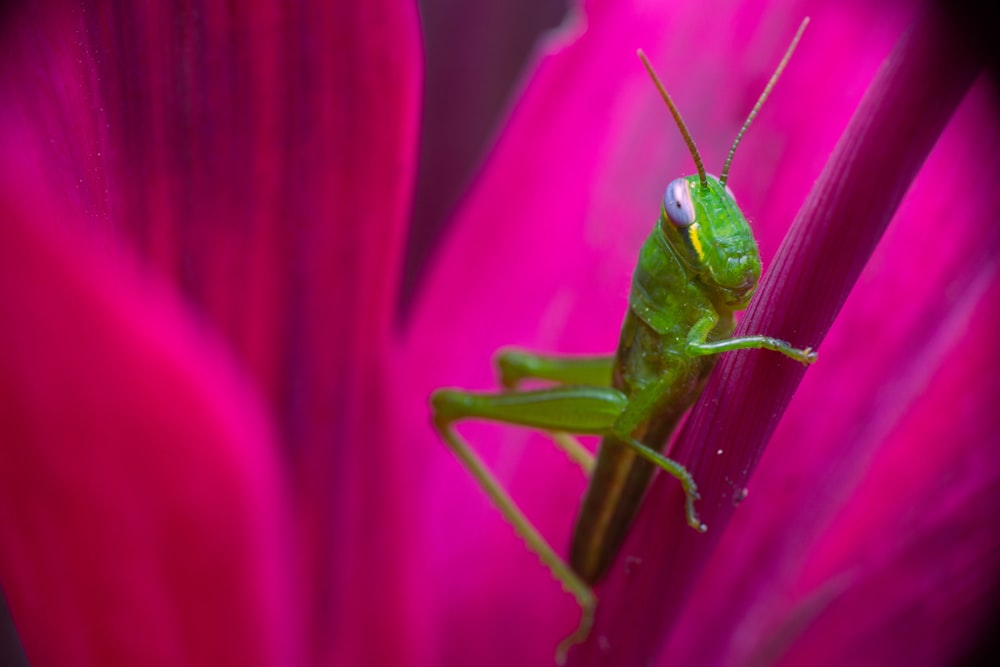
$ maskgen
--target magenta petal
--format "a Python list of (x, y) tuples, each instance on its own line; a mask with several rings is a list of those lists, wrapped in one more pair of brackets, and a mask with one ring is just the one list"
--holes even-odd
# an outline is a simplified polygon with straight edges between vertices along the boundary
[(0, 373), (0, 434), (0, 577), (30, 663), (38, 665), (301, 665), (299, 591), (287, 546), (290, 535), (289, 506), (279, 477), (270, 425), (260, 403), (218, 347), (191, 328), (186, 315), (170, 297), (107, 254), (91, 255), (92, 249), (56, 229), (57, 220), (30, 188), (10, 196), (12, 171), (5, 169), (0, 205)]
[[(763, 625), (756, 650), (782, 626), (793, 629), (794, 641), (779, 665), (954, 665), (978, 635), (996, 631), (989, 626), (1000, 586), (1000, 538), (995, 531), (1000, 519), (1000, 449), (992, 441), (1000, 430), (996, 401), (1000, 394), (1000, 375), (983, 370), (1000, 368), (1000, 358), (995, 343), (995, 328), (1000, 319), (1000, 284), (995, 267), (980, 275), (980, 284), (971, 284), (969, 301), (934, 336), (940, 340), (953, 337), (957, 353), (946, 358), (881, 444), (859, 484), (851, 492), (837, 518), (811, 551), (787, 597), (761, 613)], [(812, 599), (809, 623), (795, 622)]]
[(415, 4), (399, 0), (375, 2), (127, 3), (96, 2), (73, 8), (35, 7), (20, 13), (5, 50), (3, 78), (15, 112), (22, 112), (54, 194), (81, 212), (87, 234), (137, 248), (153, 271), (171, 278), (199, 314), (223, 336), (267, 401), (279, 430), (298, 498), (311, 605), (308, 649), (319, 660), (400, 664), (410, 643), (378, 641), (387, 626), (405, 628), (412, 600), (403, 581), (410, 573), (397, 560), (407, 541), (405, 450), (398, 453), (388, 376), (392, 369), (390, 332), (406, 216), (415, 166), (421, 56)]
[(330, 437), (330, 424), (314, 424), (306, 417), (330, 412), (336, 389), (356, 355), (342, 351), (359, 342), (385, 344), (414, 169), (420, 60), (415, 9), (407, 2), (386, 0), (376, 3), (260, 3), (179, 7), (176, 2), (98, 3), (76, 11), (28, 10), (11, 29), (3, 75), (8, 103), (25, 116), (54, 187), (88, 216), (88, 232), (127, 237), (157, 269), (170, 276), (225, 336), (278, 409), (281, 425), (293, 440)]

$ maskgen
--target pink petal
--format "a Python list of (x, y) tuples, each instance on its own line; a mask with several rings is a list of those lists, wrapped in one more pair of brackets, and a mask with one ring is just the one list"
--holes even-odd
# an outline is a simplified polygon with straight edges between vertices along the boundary
[(467, 190), (509, 103), (507, 97), (517, 93), (518, 79), (527, 61), (533, 62), (535, 45), (540, 33), (556, 28), (566, 13), (564, 0), (535, 0), (531, 2), (491, 1), (469, 3), (426, 2), (421, 5), (421, 23), (426, 61), (419, 169), (407, 249), (401, 308), (406, 316), (412, 307), (412, 297), (454, 210)]
[(802, 633), (779, 665), (881, 665), (896, 662), (913, 665), (954, 665), (980, 634), (992, 635), (990, 624), (1000, 580), (1000, 539), (995, 532), (1000, 513), (1000, 451), (990, 440), (1000, 428), (995, 399), (1000, 395), (1000, 380), (995, 373), (982, 371), (1000, 366), (993, 333), (1000, 318), (1000, 281), (994, 264), (968, 286), (969, 299), (931, 340), (953, 337), (953, 353), (938, 366), (881, 443), (862, 478), (848, 495), (836, 520), (814, 546), (784, 600), (776, 600), (769, 621), (792, 625), (797, 608), (831, 590), (810, 624), (795, 629)]
[(25, 113), (54, 191), (83, 213), (87, 233), (115, 244), (126, 238), (156, 271), (171, 277), (205, 319), (220, 331), (268, 401), (290, 457), (311, 579), (311, 649), (320, 660), (398, 664), (414, 649), (410, 641), (378, 642), (386, 625), (405, 628), (417, 601), (406, 591), (409, 572), (398, 563), (408, 541), (406, 452), (397, 452), (388, 373), (392, 369), (390, 332), (403, 233), (415, 163), (420, 50), (416, 12), (413, 4), (388, 0), (375, 3), (96, 3), (80, 10), (32, 9), (12, 37), (7, 68), (16, 109)]
[(57, 228), (67, 222), (45, 204), (41, 190), (15, 172), (6, 150), (0, 218), (0, 318), (6, 323), (0, 335), (0, 429), (4, 442), (0, 456), (0, 577), (28, 658), (33, 665), (301, 665), (299, 591), (287, 545), (290, 535), (288, 503), (277, 473), (274, 442), (263, 408), (217, 343), (192, 326), (182, 308), (154, 281), (142, 280), (121, 256), (100, 252)]

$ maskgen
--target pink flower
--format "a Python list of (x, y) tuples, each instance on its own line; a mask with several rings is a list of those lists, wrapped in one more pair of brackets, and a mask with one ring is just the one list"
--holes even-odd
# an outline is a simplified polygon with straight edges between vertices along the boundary
[[(32, 665), (388, 665), (551, 664), (554, 647), (576, 624), (576, 606), (525, 549), (428, 426), (427, 395), (438, 386), (494, 387), (489, 356), (507, 343), (559, 352), (608, 352), (616, 345), (631, 269), (666, 182), (692, 170), (676, 131), (633, 52), (646, 50), (682, 109), (710, 169), (718, 170), (730, 141), (803, 15), (814, 19), (798, 53), (736, 155), (731, 180), (768, 265), (878, 67), (918, 10), (865, 4), (590, 2), (543, 45), (490, 155), (404, 306), (399, 286), (416, 165), (421, 63), (415, 7), (384, 0), (372, 3), (99, 3), (8, 11), (0, 38), (0, 399), (0, 583)], [(948, 664), (977, 635), (998, 580), (996, 411), (997, 230), (998, 129), (986, 87), (979, 83), (962, 103), (913, 185), (778, 426), (737, 513), (731, 507), (746, 482), (725, 476), (730, 455), (755, 463), (764, 445), (681, 439), (677, 455), (703, 473), (703, 510), (715, 518), (705, 539), (682, 527), (673, 481), (658, 479), (620, 560), (600, 589), (599, 628), (571, 660), (620, 664)], [(564, 545), (584, 480), (541, 436), (487, 425), (462, 426), (557, 549)], [(813, 318), (835, 299), (807, 294), (808, 312), (767, 301), (809, 273), (777, 261), (760, 302), (796, 344), (816, 344)], [(795, 382), (773, 379), (749, 387), (760, 402), (791, 392)], [(730, 400), (745, 379), (706, 390), (707, 403)], [(835, 221), (849, 238), (866, 219)], [(869, 173), (872, 182), (900, 183), (895, 173)]]

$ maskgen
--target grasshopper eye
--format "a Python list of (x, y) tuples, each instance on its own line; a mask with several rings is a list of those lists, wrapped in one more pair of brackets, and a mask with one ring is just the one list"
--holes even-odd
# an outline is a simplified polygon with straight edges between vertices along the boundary
[(695, 222), (695, 212), (687, 179), (679, 178), (670, 182), (667, 186), (663, 201), (663, 209), (670, 221), (678, 227), (687, 227)]

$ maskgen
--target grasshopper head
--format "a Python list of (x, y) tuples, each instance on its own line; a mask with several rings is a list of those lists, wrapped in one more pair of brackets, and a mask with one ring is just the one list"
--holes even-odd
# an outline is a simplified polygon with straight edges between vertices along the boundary
[(708, 175), (692, 138), (677, 108), (642, 51), (638, 55), (670, 111), (695, 163), (697, 175), (674, 180), (667, 187), (660, 218), (660, 227), (673, 250), (690, 272), (704, 284), (708, 296), (716, 305), (731, 310), (740, 310), (746, 307), (756, 287), (761, 270), (758, 250), (748, 224), (725, 185), (734, 154), (744, 134), (767, 98), (789, 60), (808, 23), (807, 17), (801, 24), (778, 66), (737, 134), (724, 164), (720, 179)]
[(689, 271), (703, 283), (711, 300), (735, 311), (745, 308), (755, 289), (760, 276), (761, 266), (758, 249), (748, 223), (728, 189), (712, 176), (708, 175), (703, 186), (697, 174), (688, 177), (675, 179), (667, 187), (662, 206), (659, 226), (671, 247)]

